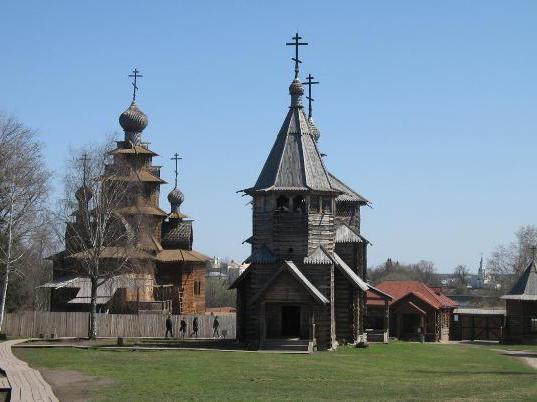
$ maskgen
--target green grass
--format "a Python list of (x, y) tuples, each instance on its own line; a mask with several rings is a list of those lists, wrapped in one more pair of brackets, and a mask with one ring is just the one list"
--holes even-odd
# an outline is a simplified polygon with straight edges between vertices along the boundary
[(229, 352), (164, 351), (144, 352), (62, 349), (15, 349), (15, 353), (34, 367), (57, 368), (75, 370), (95, 376), (110, 377), (117, 385), (87, 391), (92, 400), (113, 401), (201, 399), (222, 400), (385, 400), (535, 400), (537, 393), (536, 372), (522, 362), (487, 349), (466, 346), (405, 343), (396, 343), (386, 345), (373, 345), (367, 349), (340, 348), (338, 352), (324, 352), (311, 355), (293, 355)]

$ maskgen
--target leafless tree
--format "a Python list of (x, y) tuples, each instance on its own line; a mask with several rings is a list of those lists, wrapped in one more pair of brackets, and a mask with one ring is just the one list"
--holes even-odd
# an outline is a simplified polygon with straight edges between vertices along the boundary
[(411, 264), (402, 264), (389, 258), (385, 263), (373, 268), (369, 268), (369, 272), (368, 277), (373, 284), (377, 284), (383, 281), (390, 280), (411, 280), (420, 281), (433, 286), (438, 284), (436, 269), (433, 262), (424, 260)]
[(457, 285), (461, 287), (466, 287), (468, 284), (470, 273), (468, 269), (465, 265), (458, 265), (454, 270), (454, 275)]
[(17, 264), (23, 259), (26, 250), (30, 249), (29, 241), (38, 228), (44, 223), (48, 188), (48, 179), (49, 175), (45, 167), (42, 152), (42, 145), (38, 142), (34, 131), (26, 127), (14, 118), (0, 112), (0, 262), (3, 276), (0, 292), (0, 332), (3, 324), (9, 283), (11, 274), (21, 274)]
[(526, 225), (520, 227), (515, 233), (515, 240), (507, 245), (500, 245), (492, 252), (487, 264), (487, 269), (493, 277), (496, 282), (501, 284), (503, 289), (511, 286), (514, 280), (526, 267), (529, 262), (532, 255), (532, 247), (537, 245), (537, 225)]
[(89, 279), (91, 285), (89, 338), (93, 340), (97, 336), (96, 319), (98, 288), (117, 275), (140, 272), (143, 268), (141, 261), (147, 255), (138, 247), (147, 222), (126, 216), (122, 211), (129, 205), (136, 208), (136, 198), (141, 194), (139, 181), (136, 180), (136, 175), (127, 164), (122, 164), (110, 157), (110, 143), (103, 146), (89, 147), (75, 154), (71, 160), (64, 182), (66, 191), (60, 206), (56, 222), (65, 222), (65, 225), (56, 231), (65, 244), (66, 262), (65, 271)]

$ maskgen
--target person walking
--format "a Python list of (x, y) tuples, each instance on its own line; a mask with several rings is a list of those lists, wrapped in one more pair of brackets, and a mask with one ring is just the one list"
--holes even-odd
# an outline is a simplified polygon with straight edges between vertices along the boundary
[(198, 317), (194, 317), (193, 322), (193, 334), (197, 339), (198, 337), (198, 332), (199, 328), (198, 323)]
[(181, 334), (181, 338), (184, 339), (186, 334), (187, 329), (187, 325), (186, 322), (183, 317), (180, 322), (180, 328), (179, 330)]
[(171, 314), (168, 314), (166, 320), (166, 330), (165, 337), (168, 338), (168, 333), (173, 339), (173, 326), (171, 316)]
[(215, 316), (213, 323), (213, 338), (219, 338), (220, 336), (219, 329), (219, 325), (220, 325), (218, 320), (218, 316)]

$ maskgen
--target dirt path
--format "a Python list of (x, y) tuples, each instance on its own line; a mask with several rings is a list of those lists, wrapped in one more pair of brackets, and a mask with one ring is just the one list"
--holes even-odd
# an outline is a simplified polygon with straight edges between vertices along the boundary
[[(525, 363), (531, 367), (537, 370), (537, 351), (517, 350), (510, 350), (498, 348), (489, 348), (493, 344), (489, 341), (472, 343), (465, 341), (451, 341), (450, 344), (457, 345), (475, 347), (485, 347), (490, 350), (496, 352), (500, 353), (503, 355), (509, 356), (517, 358)], [(496, 345), (501, 346), (500, 344), (496, 343)]]
[(40, 368), (39, 370), (44, 378), (52, 387), (55, 393), (60, 401), (79, 402), (83, 402), (92, 399), (92, 390), (113, 386), (115, 382), (109, 378), (90, 376), (74, 370)]
[(533, 351), (518, 351), (499, 349), (491, 349), (501, 353), (504, 355), (515, 357), (523, 361), (531, 367), (537, 370), (537, 352)]

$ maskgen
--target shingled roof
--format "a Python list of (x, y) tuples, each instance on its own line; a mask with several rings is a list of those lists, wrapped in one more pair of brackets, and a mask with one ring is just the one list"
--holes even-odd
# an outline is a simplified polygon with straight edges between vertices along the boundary
[(537, 300), (537, 268), (534, 260), (532, 260), (514, 286), (508, 294), (501, 297), (502, 299), (519, 300)]
[(291, 106), (263, 168), (254, 187), (244, 190), (247, 194), (259, 191), (287, 191), (291, 190), (300, 191), (312, 190), (326, 192), (340, 192), (331, 183), (329, 175), (325, 168), (322, 158), (311, 132), (310, 125), (301, 105), (301, 97), (303, 90), (299, 80), (294, 80), (290, 87)]
[[(436, 292), (422, 282), (414, 281), (385, 281), (375, 286), (380, 290), (392, 296), (394, 303), (410, 294), (414, 294), (419, 298), (436, 309), (445, 308), (454, 308), (458, 306), (456, 302), (444, 295)], [(384, 300), (383, 300), (373, 293), (368, 292), (367, 297), (367, 305), (384, 305)]]
[(356, 192), (334, 175), (330, 172), (328, 173), (331, 183), (332, 187), (338, 190), (342, 193), (336, 198), (336, 202), (357, 202), (363, 205), (369, 205), (370, 203), (368, 200)]

